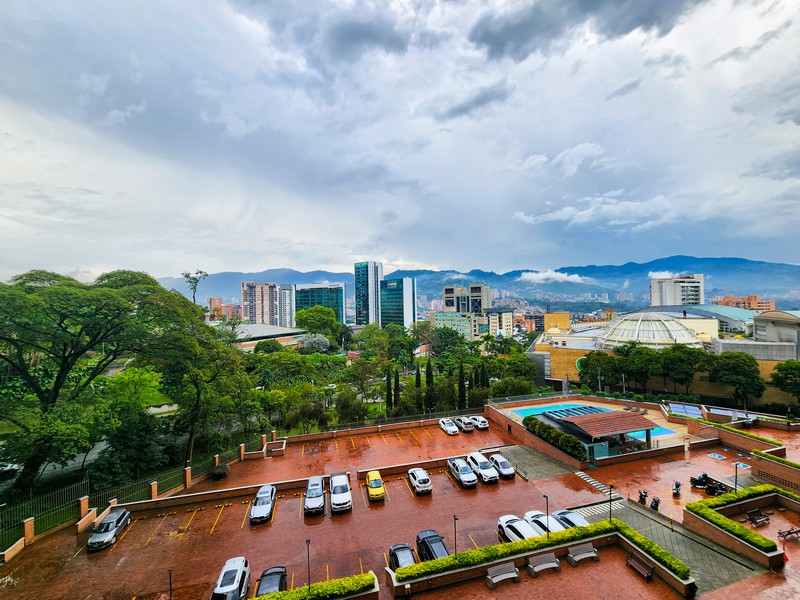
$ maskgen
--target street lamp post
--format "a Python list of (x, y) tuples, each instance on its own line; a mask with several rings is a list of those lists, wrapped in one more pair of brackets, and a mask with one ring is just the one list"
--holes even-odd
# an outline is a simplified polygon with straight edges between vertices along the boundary
[(307, 577), (308, 587), (310, 590), (310, 545), (311, 541), (310, 539), (306, 539), (307, 551)]
[(549, 499), (548, 495), (544, 494), (544, 498), (546, 503), (546, 514), (545, 521), (548, 525), (546, 533), (548, 539), (550, 538), (549, 519)]
[(737, 494), (738, 492), (738, 463), (734, 463), (735, 469), (735, 473), (734, 490)]
[(612, 493), (614, 488), (613, 484), (609, 484), (609, 520), (611, 523), (612, 517)]
[(169, 568), (168, 572), (169, 576), (169, 599), (172, 600), (173, 595), (173, 591), (172, 580), (173, 570)]
[(457, 515), (453, 515), (454, 529), (454, 554), (457, 555), (457, 525), (458, 517)]

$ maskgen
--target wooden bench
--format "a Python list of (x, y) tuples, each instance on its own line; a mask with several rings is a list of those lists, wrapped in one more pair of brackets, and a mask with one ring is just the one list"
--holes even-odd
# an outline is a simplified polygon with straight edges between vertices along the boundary
[(542, 570), (553, 568), (557, 571), (561, 571), (560, 560), (556, 557), (554, 553), (547, 553), (534, 556), (528, 558), (528, 563), (526, 567), (527, 571), (531, 577), (538, 578), (538, 572)]
[(490, 589), (494, 589), (497, 583), (506, 579), (512, 579), (516, 582), (520, 582), (519, 572), (513, 562), (508, 562), (488, 568), (485, 583)]
[(654, 566), (649, 564), (637, 555), (631, 553), (626, 559), (626, 564), (631, 567), (646, 579), (647, 582), (652, 581), (654, 570)]
[(592, 558), (596, 561), (599, 561), (599, 557), (597, 551), (591, 543), (579, 544), (581, 545), (572, 546), (568, 548), (567, 560), (573, 567), (577, 566), (578, 561), (588, 558)]
[(787, 530), (781, 531), (778, 532), (778, 537), (785, 540), (790, 536), (795, 535), (800, 538), (800, 527), (796, 528), (791, 528)]
[(760, 508), (756, 508), (747, 512), (747, 517), (751, 524), (757, 526), (763, 523), (768, 524), (771, 522), (769, 516), (763, 513)]

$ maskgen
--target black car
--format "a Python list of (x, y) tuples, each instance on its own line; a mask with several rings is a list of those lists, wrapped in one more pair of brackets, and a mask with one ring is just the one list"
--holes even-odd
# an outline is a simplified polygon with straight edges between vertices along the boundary
[(416, 562), (412, 548), (408, 544), (400, 543), (390, 547), (388, 556), (389, 568), (394, 571), (401, 567), (417, 563)]
[(425, 530), (418, 533), (416, 539), (417, 553), (421, 561), (432, 560), (449, 556), (449, 551), (445, 545), (442, 537), (434, 530)]
[(287, 568), (284, 566), (276, 566), (271, 568), (264, 570), (258, 580), (256, 591), (256, 596), (264, 595), (269, 593), (283, 591), (287, 590)]

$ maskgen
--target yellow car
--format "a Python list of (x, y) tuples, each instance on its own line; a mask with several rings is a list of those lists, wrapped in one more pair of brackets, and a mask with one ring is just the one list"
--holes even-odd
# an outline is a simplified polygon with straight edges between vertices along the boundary
[(366, 483), (369, 500), (372, 501), (383, 500), (385, 496), (385, 488), (379, 471), (376, 470), (367, 472)]

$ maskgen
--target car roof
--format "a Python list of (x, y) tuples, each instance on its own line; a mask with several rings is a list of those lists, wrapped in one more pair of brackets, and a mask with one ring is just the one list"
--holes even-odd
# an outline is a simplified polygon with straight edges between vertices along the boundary
[(417, 474), (426, 474), (426, 472), (423, 468), (419, 467), (414, 467), (410, 469), (409, 468), (409, 473), (413, 472)]
[(378, 470), (372, 470), (367, 473), (367, 478), (380, 478), (380, 471)]
[(287, 573), (287, 568), (284, 566), (276, 566), (268, 568), (262, 571), (261, 578), (270, 575), (281, 573)]
[(268, 484), (259, 488), (257, 495), (266, 495), (270, 493), (274, 488), (275, 490), (275, 486), (270, 484)]
[(478, 451), (475, 451), (468, 454), (469, 457), (472, 457), (476, 459), (486, 459), (485, 455)]
[(417, 540), (426, 539), (424, 538), (433, 537), (440, 537), (437, 531), (430, 529), (426, 530), (424, 530), (420, 531), (417, 535)]
[(399, 550), (406, 550), (411, 551), (411, 547), (409, 544), (405, 543), (399, 543), (393, 545), (389, 547), (390, 552), (395, 552)]
[(103, 518), (101, 522), (116, 520), (120, 515), (129, 512), (125, 509), (120, 507), (121, 508), (115, 508), (111, 509), (109, 513)]
[(450, 461), (454, 464), (462, 464), (466, 465), (466, 461), (462, 458), (458, 457), (460, 458), (451, 458)]

